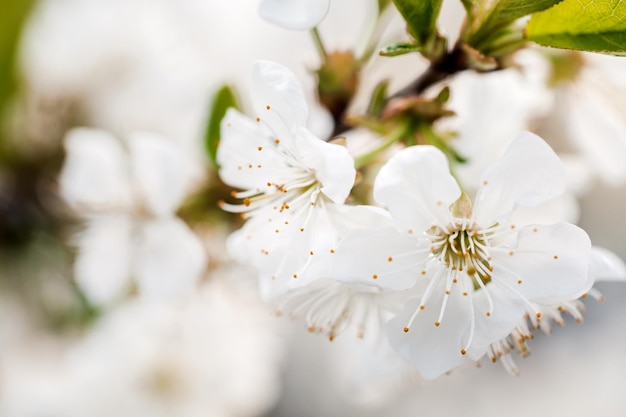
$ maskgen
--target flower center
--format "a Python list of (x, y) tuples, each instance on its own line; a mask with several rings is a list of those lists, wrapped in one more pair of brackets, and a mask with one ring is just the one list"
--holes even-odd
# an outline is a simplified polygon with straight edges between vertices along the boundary
[(480, 232), (475, 224), (470, 224), (468, 219), (457, 218), (445, 229), (435, 226), (427, 232), (431, 240), (432, 244), (430, 248), (432, 255), (449, 269), (453, 271), (456, 276), (456, 271), (465, 272), (472, 278), (474, 289), (478, 290), (491, 281), (491, 273), (493, 269), (488, 251), (488, 245), (485, 234)]

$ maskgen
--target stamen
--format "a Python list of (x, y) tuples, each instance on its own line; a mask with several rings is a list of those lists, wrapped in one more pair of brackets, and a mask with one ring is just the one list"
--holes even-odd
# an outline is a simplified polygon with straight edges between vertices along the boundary
[(424, 306), (430, 297), (433, 288), (435, 284), (438, 280), (442, 273), (440, 272), (432, 278), (425, 290), (420, 300), (420, 307), (415, 310), (412, 315), (406, 327), (406, 328), (410, 328), (421, 310), (423, 310), (422, 306)]

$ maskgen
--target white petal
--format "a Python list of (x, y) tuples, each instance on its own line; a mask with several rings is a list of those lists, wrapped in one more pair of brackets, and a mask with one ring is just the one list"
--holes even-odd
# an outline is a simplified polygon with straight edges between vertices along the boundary
[(344, 146), (328, 143), (315, 137), (305, 129), (300, 129), (298, 136), (298, 140), (296, 144), (301, 155), (304, 165), (315, 169), (315, 175), (317, 179), (322, 185), (321, 191), (332, 200), (336, 203), (340, 204), (344, 202), (353, 186), (356, 175), (356, 171), (354, 167), (354, 161)]
[(521, 230), (518, 236), (516, 247), (495, 249), (491, 254), (494, 269), (492, 277), (494, 284), (501, 285), (515, 292), (530, 301), (551, 304), (572, 300), (581, 296), (589, 289), (593, 281), (589, 276), (589, 264), (591, 245), (588, 235), (579, 227), (566, 223), (553, 225), (542, 225), (528, 226)]
[(594, 246), (592, 248), (590, 262), (590, 276), (596, 281), (622, 281), (626, 280), (626, 266), (621, 258), (613, 252), (601, 247)]
[[(472, 295), (472, 300), (474, 304), (475, 314), (475, 331), (472, 342), (467, 350), (468, 356), (474, 360), (480, 359), (487, 351), (490, 344), (503, 339), (510, 334), (517, 324), (521, 322), (526, 311), (525, 309), (526, 305), (518, 298), (513, 294), (505, 289), (500, 288), (494, 285), (487, 285), (487, 290), (492, 301), (490, 305), (486, 292), (482, 289), (475, 291)], [(490, 310), (490, 315), (485, 314)]]
[(229, 249), (234, 257), (252, 265), (260, 272), (262, 296), (267, 300), (271, 300), (291, 289), (300, 287), (320, 278), (328, 278), (331, 274), (331, 259), (336, 255), (336, 246), (343, 235), (354, 229), (371, 226), (374, 218), (379, 222), (390, 222), (389, 217), (382, 214), (380, 209), (363, 206), (340, 206), (327, 202), (313, 206), (307, 205), (307, 209), (299, 213), (288, 210), (280, 212), (269, 207), (248, 221), (241, 230), (233, 234), (229, 240)]
[(251, 120), (234, 109), (229, 109), (222, 121), (220, 142), (217, 152), (217, 161), (220, 167), (220, 176), (225, 183), (236, 188), (265, 190), (268, 182), (272, 184), (279, 184), (281, 179), (285, 177), (285, 171), (290, 169), (281, 150), (281, 146), (293, 146), (288, 139), (276, 144), (274, 138), (264, 126)]
[[(434, 294), (425, 305), (425, 309), (419, 312), (413, 323), (409, 326), (410, 318), (419, 307), (420, 302), (419, 298), (409, 301), (402, 312), (386, 324), (386, 332), (391, 345), (406, 359), (413, 363), (422, 376), (427, 379), (434, 379), (458, 366), (461, 362), (462, 356), (461, 351), (470, 321), (469, 300), (462, 296), (459, 286), (454, 286), (449, 298), (443, 319), (438, 327), (434, 324), (438, 320), (444, 293), (443, 281), (434, 290)], [(408, 332), (403, 331), (405, 327), (410, 327)]]
[(262, 0), (259, 6), (259, 14), (263, 19), (287, 29), (298, 30), (310, 29), (318, 25), (326, 15), (330, 4), (330, 0)]
[(170, 217), (147, 222), (142, 226), (141, 235), (138, 243), (134, 267), (135, 276), (141, 293), (150, 299), (161, 300), (171, 299), (190, 292), (194, 289), (206, 268), (206, 257), (204, 247), (198, 238), (183, 221), (175, 217)]
[(191, 171), (191, 161), (187, 161), (181, 149), (172, 141), (153, 133), (141, 132), (135, 132), (129, 138), (129, 143), (133, 174), (138, 195), (142, 196), (145, 207), (153, 214), (161, 216), (173, 213), (181, 204), (190, 187)]
[(511, 223), (517, 225), (524, 225), (537, 223), (542, 224), (552, 224), (564, 221), (572, 223), (576, 223), (580, 217), (580, 203), (576, 196), (569, 192), (565, 192), (559, 196), (549, 200), (535, 207), (520, 207), (513, 213), (510, 219)]
[(450, 219), (449, 206), (460, 197), (461, 191), (458, 185), (450, 173), (447, 160), (441, 151), (431, 146), (415, 146), (403, 150), (394, 155), (381, 169), (375, 181), (374, 190), (374, 196), (376, 200), (387, 206), (395, 220), (405, 229), (410, 229), (417, 233), (422, 233), (436, 223), (444, 226), (448, 224)]
[(78, 254), (75, 264), (75, 280), (88, 299), (96, 305), (104, 305), (110, 303), (121, 296), (129, 288), (130, 278), (130, 265), (134, 254), (132, 241), (133, 223), (131, 219), (125, 216), (105, 216), (92, 219), (78, 238)]
[(82, 128), (77, 128), (70, 131), (65, 138), (66, 157), (59, 181), (63, 198), (72, 206), (77, 209), (98, 210), (128, 207), (131, 203), (130, 175), (127, 156), (119, 141), (107, 132), (94, 129)]
[(256, 61), (253, 66), (252, 79), (252, 99), (255, 116), (270, 129), (274, 137), (284, 141), (288, 136), (294, 135), (297, 128), (306, 126), (308, 114), (308, 109), (301, 85), (291, 70), (279, 64), (269, 61)]
[(512, 142), (503, 156), (483, 174), (479, 190), (475, 199), (474, 216), (479, 225), (483, 227), (488, 227), (497, 222), (503, 223), (507, 220), (518, 205), (529, 207), (536, 206), (562, 193), (566, 186), (564, 169), (558, 157), (550, 147), (539, 137), (529, 132), (524, 132)]
[(348, 283), (358, 283), (396, 290), (403, 290), (413, 287), (420, 279), (427, 279), (420, 272), (425, 269), (425, 262), (430, 253), (428, 249), (429, 242), (423, 239), (421, 247), (417, 238), (409, 234), (400, 232), (394, 228), (388, 228), (355, 230), (347, 234), (342, 240), (332, 260), (332, 277), (341, 282)]

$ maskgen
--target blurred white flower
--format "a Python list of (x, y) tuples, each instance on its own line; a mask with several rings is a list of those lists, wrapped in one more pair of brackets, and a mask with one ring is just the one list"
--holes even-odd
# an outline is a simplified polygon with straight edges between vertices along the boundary
[(528, 133), (515, 140), (499, 161), (484, 173), (473, 207), (450, 174), (446, 158), (438, 149), (428, 146), (411, 147), (399, 152), (382, 168), (376, 180), (374, 194), (376, 199), (387, 206), (404, 232), (389, 228), (351, 233), (342, 242), (338, 250), (335, 268), (365, 283), (395, 290), (412, 289), (413, 298), (409, 300), (403, 311), (387, 324), (387, 334), (392, 345), (407, 359), (411, 361), (425, 378), (432, 379), (459, 365), (464, 353), (477, 360), (484, 355), (489, 345), (507, 335), (521, 319), (531, 302), (555, 302), (572, 300), (583, 294), (591, 285), (588, 275), (589, 238), (585, 232), (573, 225), (565, 223), (546, 226), (532, 225), (521, 227), (510, 222), (511, 215), (518, 206), (535, 206), (559, 194), (565, 188), (564, 175), (558, 158), (540, 138)]
[(181, 150), (171, 141), (151, 133), (136, 133), (130, 136), (127, 142), (121, 142), (107, 132), (79, 127), (68, 133), (65, 144), (67, 155), (60, 177), (61, 196), (86, 222), (85, 230), (77, 237), (78, 253), (75, 266), (75, 279), (88, 298), (96, 304), (107, 304), (117, 299), (131, 288), (131, 279), (135, 282), (142, 294), (159, 299), (174, 297), (193, 289), (204, 270), (206, 263), (205, 252), (201, 242), (181, 219), (175, 216), (175, 212), (191, 188), (189, 164)]
[(568, 52), (570, 59), (565, 55), (565, 63), (554, 62), (556, 77), (560, 71), (573, 72), (567, 79), (554, 80), (556, 86), (554, 92), (556, 96), (554, 117), (562, 124), (567, 138), (587, 163), (588, 170), (610, 185), (620, 185), (626, 181), (626, 166), (623, 162), (626, 157), (626, 82), (624, 78), (626, 63), (622, 58), (600, 54)]
[(512, 68), (485, 74), (466, 71), (456, 75), (449, 83), (451, 93), (448, 107), (456, 113), (453, 117), (444, 118), (439, 125), (440, 130), (452, 130), (456, 135), (451, 143), (461, 156), (467, 159), (466, 163), (456, 164), (453, 169), (468, 186), (477, 184), (480, 177), (486, 168), (494, 163), (521, 131), (529, 129), (533, 120), (546, 112), (550, 105), (550, 96), (543, 84), (531, 80), (522, 70)]
[[(282, 348), (277, 337), (276, 321), (258, 299), (235, 289), (221, 280), (213, 280), (191, 298), (187, 298), (178, 304), (165, 307), (136, 300), (121, 306), (97, 324), (89, 334), (68, 355), (67, 372), (72, 378), (68, 402), (68, 416), (177, 416), (184, 417), (217, 416), (259, 416), (273, 404), (279, 392), (279, 368)], [(219, 278), (220, 274), (242, 274), (241, 269), (217, 271), (213, 276)]]
[(324, 18), (328, 12), (330, 4), (330, 0), (261, 0), (258, 11), (260, 16), (266, 20), (287, 29), (298, 30), (310, 29), (318, 25)]

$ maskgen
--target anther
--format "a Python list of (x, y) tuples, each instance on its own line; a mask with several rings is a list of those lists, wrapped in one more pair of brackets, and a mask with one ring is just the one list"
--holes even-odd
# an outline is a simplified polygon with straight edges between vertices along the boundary
[(441, 323), (438, 321), (437, 321), (434, 323), (436, 327), (439, 327)]
[(406, 333), (409, 331), (409, 327), (404, 327), (403, 331)]
[(373, 274), (372, 277), (373, 279), (377, 279), (378, 277), (378, 275), (377, 274)]

